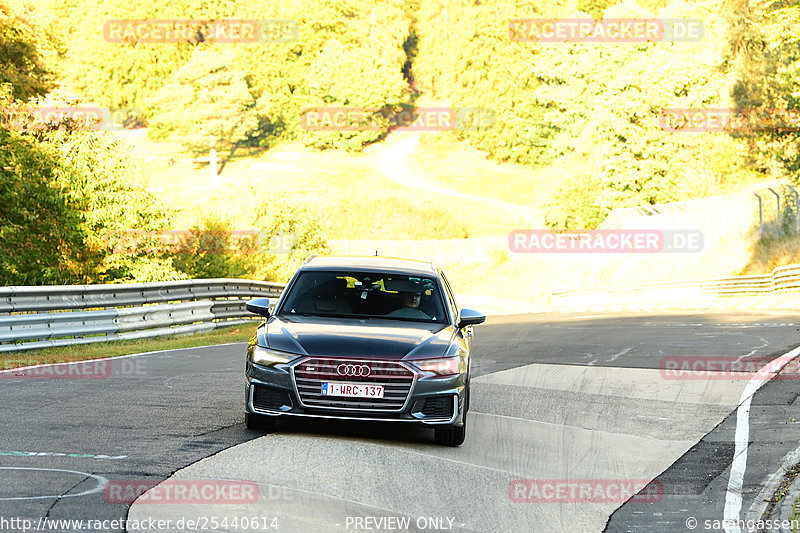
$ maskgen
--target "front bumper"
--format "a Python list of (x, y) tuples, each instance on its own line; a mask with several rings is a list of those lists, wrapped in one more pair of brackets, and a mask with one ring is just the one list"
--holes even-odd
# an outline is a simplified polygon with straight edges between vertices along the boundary
[[(364, 407), (360, 406), (351, 407), (344, 404), (321, 405), (318, 398), (309, 398), (309, 386), (302, 383), (310, 381), (300, 378), (303, 395), (300, 391), (295, 371), (298, 366), (312, 358), (304, 358), (285, 365), (266, 367), (248, 362), (246, 372), (246, 412), (260, 415), (277, 416), (282, 415), (317, 418), (416, 423), (427, 425), (440, 425), (461, 426), (463, 422), (464, 399), (467, 386), (467, 376), (463, 374), (444, 377), (427, 377), (415, 371), (406, 397), (400, 407), (398, 402), (394, 405)], [(412, 371), (412, 367), (401, 362), (392, 362)], [(338, 363), (344, 359), (329, 359)], [(378, 364), (388, 364), (385, 360)], [(323, 358), (313, 358), (318, 361)]]

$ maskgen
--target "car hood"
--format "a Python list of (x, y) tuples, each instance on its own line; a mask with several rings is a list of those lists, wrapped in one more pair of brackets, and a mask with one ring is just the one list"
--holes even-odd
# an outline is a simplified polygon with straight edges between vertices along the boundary
[(454, 331), (450, 325), (374, 319), (367, 320), (314, 317), (273, 317), (264, 326), (268, 347), (275, 350), (305, 355), (361, 358), (402, 359), (414, 359), (443, 356), (451, 343)]

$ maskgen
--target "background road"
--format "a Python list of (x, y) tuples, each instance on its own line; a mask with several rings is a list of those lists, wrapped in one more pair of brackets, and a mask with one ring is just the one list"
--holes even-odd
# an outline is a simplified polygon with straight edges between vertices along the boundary
[[(663, 357), (699, 355), (752, 358), (784, 354), (799, 344), (800, 319), (791, 314), (701, 314), (643, 315), (536, 315), (491, 318), (476, 330), (472, 404), (467, 442), (458, 449), (433, 445), (432, 431), (380, 424), (286, 422), (276, 434), (261, 436), (243, 428), (243, 344), (170, 351), (114, 360), (109, 376), (99, 379), (32, 379), (0, 374), (0, 518), (118, 519), (127, 515), (128, 504), (107, 502), (101, 487), (105, 481), (183, 479), (233, 479), (259, 483), (259, 501), (246, 507), (134, 504), (130, 518), (245, 514), (280, 517), (281, 530), (328, 531), (347, 528), (355, 517), (407, 517), (420, 530), (535, 531), (564, 527), (582, 531), (686, 531), (687, 516), (722, 518), (736, 425), (735, 412), (748, 379), (668, 380), (658, 369)], [(750, 447), (742, 494), (742, 517), (754, 506), (781, 460), (800, 441), (798, 388), (793, 380), (779, 380), (762, 387), (752, 401)], [(656, 478), (664, 489), (660, 501), (627, 503), (598, 499), (561, 503), (513, 501), (508, 487), (518, 479), (592, 480), (618, 484)]]

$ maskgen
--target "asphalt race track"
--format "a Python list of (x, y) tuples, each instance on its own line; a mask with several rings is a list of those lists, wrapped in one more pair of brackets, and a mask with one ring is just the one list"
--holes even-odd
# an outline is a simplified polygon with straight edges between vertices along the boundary
[[(0, 373), (0, 532), (45, 529), (39, 519), (107, 521), (103, 527), (87, 524), (47, 529), (51, 531), (121, 531), (119, 520), (127, 517), (138, 524), (129, 531), (317, 531), (611, 531), (715, 531), (713, 519), (761, 517), (780, 480), (782, 463), (800, 454), (800, 390), (794, 349), (800, 344), (800, 319), (789, 311), (768, 313), (542, 315), (491, 318), (476, 330), (468, 440), (460, 449), (434, 445), (432, 431), (391, 424), (286, 421), (275, 434), (263, 435), (243, 427), (244, 344), (238, 344), (154, 353), (106, 361), (87, 376), (53, 369), (32, 374)], [(780, 379), (755, 384), (749, 371), (680, 374), (664, 370), (677, 361), (735, 361), (760, 367), (777, 358), (786, 365)], [(214, 486), (214, 495), (197, 499), (197, 491)], [(169, 528), (154, 526), (158, 520), (173, 520)], [(167, 479), (132, 504), (136, 495)]]

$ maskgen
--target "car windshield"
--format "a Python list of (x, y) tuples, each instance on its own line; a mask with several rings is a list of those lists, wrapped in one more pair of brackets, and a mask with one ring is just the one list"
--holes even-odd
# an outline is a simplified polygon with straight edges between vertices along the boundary
[(278, 314), (283, 315), (309, 315), (335, 317), (379, 318), (397, 320), (445, 323), (446, 319), (439, 285), (434, 278), (396, 274), (369, 272), (348, 272), (306, 271), (299, 274)]

